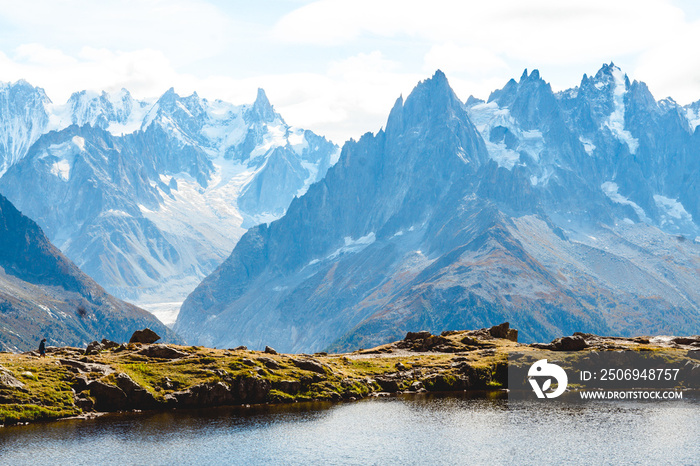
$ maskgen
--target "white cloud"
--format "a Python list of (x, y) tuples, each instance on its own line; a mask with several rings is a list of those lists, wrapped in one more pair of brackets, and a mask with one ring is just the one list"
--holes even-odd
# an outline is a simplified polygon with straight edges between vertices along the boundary
[(524, 60), (531, 60), (542, 64), (580, 61), (584, 59), (606, 59), (612, 55), (636, 52), (663, 38), (684, 21), (682, 11), (662, 0), (580, 0), (563, 2), (559, 0), (494, 0), (487, 2), (471, 2), (456, 0), (434, 0), (429, 3), (416, 0), (358, 0), (352, 3), (341, 0), (320, 0), (295, 10), (277, 22), (275, 31), (278, 38), (290, 41), (320, 45), (335, 45), (348, 42), (369, 35), (384, 37), (419, 37), (433, 43), (453, 42), (459, 46), (483, 47), (498, 55), (502, 53)]
[(18, 79), (25, 79), (35, 86), (43, 87), (52, 100), (61, 103), (66, 100), (72, 92), (85, 89), (99, 91), (103, 90), (112, 91), (125, 87), (135, 95), (141, 97), (151, 96), (162, 92), (171, 85), (180, 82), (184, 84), (193, 78), (179, 74), (174, 70), (169, 61), (161, 52), (153, 50), (139, 50), (131, 52), (114, 52), (104, 49), (83, 48), (76, 56), (70, 56), (58, 50), (46, 48), (37, 44), (19, 46), (12, 58), (0, 52), (0, 79), (4, 81), (14, 81)]
[(54, 102), (64, 102), (72, 92), (84, 89), (113, 91), (125, 87), (138, 97), (157, 97), (172, 85), (181, 95), (197, 91), (200, 95), (240, 103), (252, 102), (257, 88), (262, 86), (275, 106), (290, 124), (306, 127), (340, 142), (382, 126), (395, 99), (440, 68), (445, 71), (458, 96), (464, 100), (471, 94), (483, 98), (521, 73), (523, 68), (539, 68), (543, 77), (557, 90), (577, 85), (583, 73), (595, 73), (602, 63), (613, 61), (633, 78), (647, 82), (657, 98), (669, 95), (682, 102), (700, 99), (700, 58), (688, 50), (700, 41), (700, 25), (667, 0), (493, 0), (489, 2), (437, 0), (429, 2), (414, 0), (323, 0), (313, 1), (279, 0), (262, 3), (194, 0), (30, 0), (22, 3), (0, 0), (0, 81), (13, 81), (22, 78), (45, 89)]
[(70, 66), (76, 64), (77, 60), (64, 54), (62, 51), (54, 48), (47, 48), (40, 44), (24, 44), (16, 48), (15, 59), (19, 61), (43, 67), (64, 66)]
[(452, 42), (449, 42), (437, 45), (434, 45), (425, 56), (424, 70), (428, 72), (440, 69), (449, 74), (465, 72), (470, 74), (479, 75), (492, 75), (509, 69), (508, 64), (500, 57), (487, 49), (476, 46), (459, 46)]
[(635, 77), (646, 82), (654, 95), (657, 99), (672, 96), (678, 103), (686, 104), (700, 99), (700, 56), (693, 51), (695, 44), (700, 44), (700, 20), (685, 26), (647, 50), (641, 55), (633, 71)]
[(146, 49), (155, 49), (165, 53), (177, 64), (185, 63), (216, 55), (228, 44), (234, 28), (232, 21), (210, 2), (199, 0), (32, 0), (21, 2), (0, 0), (0, 16), (4, 22), (21, 32), (19, 40), (24, 41), (31, 36), (31, 41), (43, 44), (62, 43), (62, 50), (78, 50), (86, 46), (126, 51)]

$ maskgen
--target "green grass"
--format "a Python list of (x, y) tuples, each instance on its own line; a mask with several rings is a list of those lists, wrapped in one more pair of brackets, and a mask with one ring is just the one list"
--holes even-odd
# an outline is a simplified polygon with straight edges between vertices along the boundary
[(5, 425), (15, 424), (21, 422), (26, 422), (64, 418), (79, 414), (81, 412), (76, 408), (58, 408), (41, 406), (34, 404), (19, 404), (14, 403), (10, 404), (4, 404), (0, 405), (0, 424)]
[[(80, 414), (81, 410), (75, 407), (70, 383), (73, 379), (73, 375), (64, 367), (59, 365), (52, 358), (35, 358), (27, 356), (3, 354), (0, 360), (1, 364), (26, 386), (21, 389), (0, 388), (0, 422), (0, 424), (8, 424), (31, 421), (53, 419)], [(31, 372), (31, 376), (21, 374), (26, 372)]]

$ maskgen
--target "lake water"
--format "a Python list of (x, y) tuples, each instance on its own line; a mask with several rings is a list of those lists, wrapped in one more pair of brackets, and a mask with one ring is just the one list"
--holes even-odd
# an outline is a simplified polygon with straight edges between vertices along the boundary
[(592, 402), (584, 404), (566, 404), (559, 402), (518, 402), (492, 397), (417, 395), (408, 397), (373, 399), (341, 404), (317, 403), (273, 407), (269, 406), (106, 416), (92, 420), (72, 420), (0, 429), (0, 464), (66, 464), (172, 465), (183, 464), (482, 464), (700, 464), (700, 402), (697, 397), (665, 402)]

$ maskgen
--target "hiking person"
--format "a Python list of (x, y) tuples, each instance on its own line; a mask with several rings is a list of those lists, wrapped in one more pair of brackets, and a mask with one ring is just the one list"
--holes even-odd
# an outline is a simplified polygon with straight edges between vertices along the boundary
[(43, 338), (40, 343), (39, 348), (40, 357), (45, 357), (46, 353), (46, 348), (45, 346), (46, 338)]

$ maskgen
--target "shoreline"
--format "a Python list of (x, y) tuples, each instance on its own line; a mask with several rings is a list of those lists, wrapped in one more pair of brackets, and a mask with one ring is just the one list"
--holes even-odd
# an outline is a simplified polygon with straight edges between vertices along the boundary
[(45, 359), (26, 354), (0, 353), (0, 424), (4, 426), (67, 419), (95, 418), (105, 413), (266, 405), (324, 401), (353, 401), (374, 396), (452, 392), (502, 391), (508, 388), (508, 357), (513, 353), (552, 354), (552, 358), (566, 356), (574, 359), (594, 352), (632, 350), (700, 367), (700, 337), (604, 337), (588, 334), (559, 338), (548, 344), (517, 344), (517, 331), (504, 324), (487, 329), (443, 332), (440, 336), (426, 332), (411, 332), (402, 340), (370, 349), (341, 354), (281, 354), (270, 348), (265, 351), (252, 351), (244, 348), (224, 349), (158, 344), (90, 344), (87, 350), (76, 348), (50, 348)]

